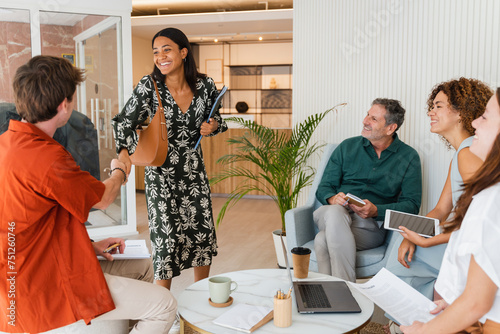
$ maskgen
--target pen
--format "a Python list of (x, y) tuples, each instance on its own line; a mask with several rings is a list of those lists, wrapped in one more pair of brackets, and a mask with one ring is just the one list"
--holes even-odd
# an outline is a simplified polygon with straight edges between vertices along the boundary
[(289, 292), (287, 294), (285, 299), (286, 299), (290, 298), (292, 290), (292, 287), (290, 287)]
[(121, 243), (116, 243), (106, 248), (103, 252), (103, 253), (107, 253), (111, 251), (113, 249), (121, 245), (119, 244)]

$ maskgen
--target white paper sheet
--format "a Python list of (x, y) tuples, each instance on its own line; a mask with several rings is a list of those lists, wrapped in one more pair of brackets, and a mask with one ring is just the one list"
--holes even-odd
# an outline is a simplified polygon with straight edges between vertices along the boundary
[(222, 326), (250, 333), (252, 328), (253, 327), (264, 319), (273, 309), (268, 307), (262, 306), (257, 306), (245, 304), (237, 304), (221, 315), (217, 318), (213, 320), (213, 323)]
[(349, 282), (352, 286), (362, 293), (390, 315), (401, 325), (411, 325), (414, 321), (429, 322), (435, 315), (430, 314), (430, 311), (436, 308), (436, 305), (419, 292), (383, 267), (374, 277), (367, 282), (360, 284)]

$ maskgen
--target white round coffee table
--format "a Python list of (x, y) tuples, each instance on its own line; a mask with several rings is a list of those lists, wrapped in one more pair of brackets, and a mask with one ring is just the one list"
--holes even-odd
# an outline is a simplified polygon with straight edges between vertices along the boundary
[[(178, 298), (178, 311), (181, 317), (181, 334), (185, 325), (201, 333), (232, 334), (241, 334), (242, 332), (215, 325), (212, 321), (233, 306), (240, 303), (273, 307), (273, 297), (279, 289), (288, 291), (290, 284), (287, 271), (282, 269), (258, 269), (225, 273), (217, 276), (227, 276), (238, 283), (238, 289), (231, 295), (235, 301), (231, 306), (224, 308), (219, 308), (209, 305), (208, 279), (201, 280), (193, 284), (184, 290)], [(292, 327), (282, 328), (275, 327), (272, 320), (268, 323), (255, 331), (255, 333), (285, 333), (289, 334), (300, 333), (312, 333), (316, 334), (325, 333), (355, 333), (368, 324), (374, 311), (374, 305), (371, 301), (356, 290), (351, 288), (352, 292), (363, 312), (355, 314), (299, 314), (294, 299), (292, 303)], [(305, 280), (340, 280), (337, 278), (309, 271), (309, 277)]]

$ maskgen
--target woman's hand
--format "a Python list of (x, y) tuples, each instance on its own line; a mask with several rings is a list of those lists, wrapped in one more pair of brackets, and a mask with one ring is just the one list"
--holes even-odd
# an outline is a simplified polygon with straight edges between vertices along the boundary
[(128, 177), (131, 171), (131, 165), (132, 165), (130, 157), (127, 149), (123, 148), (120, 152), (118, 156), (118, 160), (124, 164), (126, 168), (125, 170), (128, 179)]
[(218, 126), (218, 122), (213, 118), (210, 118), (209, 122), (203, 122), (200, 129), (200, 133), (202, 136), (206, 136), (211, 134), (212, 133), (217, 130)]
[[(113, 258), (111, 254), (116, 254), (118, 250), (121, 254), (124, 252), (125, 248), (125, 243), (124, 239), (118, 238), (109, 238), (95, 242), (92, 243), (96, 255), (100, 255), (107, 259), (109, 261), (113, 261)], [(107, 248), (115, 244), (119, 244), (119, 246), (110, 250), (109, 252), (104, 252)]]
[(408, 262), (411, 262), (416, 247), (414, 243), (413, 243), (407, 239), (403, 239), (403, 240), (400, 245), (398, 251), (398, 260), (404, 267), (409, 268), (410, 268), (409, 263), (407, 263), (405, 259), (405, 258), (407, 254), (407, 258)]
[(433, 302), (438, 306), (436, 308), (429, 312), (432, 314), (437, 314), (439, 313), (448, 307), (449, 305), (447, 302), (442, 299), (438, 300)]
[(415, 320), (411, 326), (400, 326), (400, 329), (406, 334), (411, 334), (426, 333), (424, 327), (425, 324), (421, 322)]
[(423, 247), (425, 248), (429, 246), (428, 241), (429, 239), (421, 236), (417, 233), (408, 229), (407, 228), (403, 226), (399, 226), (399, 229), (402, 230), (401, 235), (407, 240), (418, 246)]
[[(429, 331), (426, 331), (425, 326), (426, 324), (423, 323), (418, 321), (416, 321), (410, 326), (400, 326), (400, 329), (406, 334), (411, 334), (426, 333)], [(449, 305), (442, 299), (434, 302), (437, 306), (436, 308), (429, 312), (432, 314), (437, 314), (444, 310)]]

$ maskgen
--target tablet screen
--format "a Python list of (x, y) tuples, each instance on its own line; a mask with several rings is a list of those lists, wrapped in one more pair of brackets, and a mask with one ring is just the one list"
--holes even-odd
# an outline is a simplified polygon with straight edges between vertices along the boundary
[(426, 217), (407, 214), (400, 212), (395, 211), (391, 211), (389, 223), (389, 227), (395, 229), (399, 229), (399, 226), (404, 226), (410, 230), (423, 235), (431, 236), (435, 236), (435, 220), (431, 218)]

